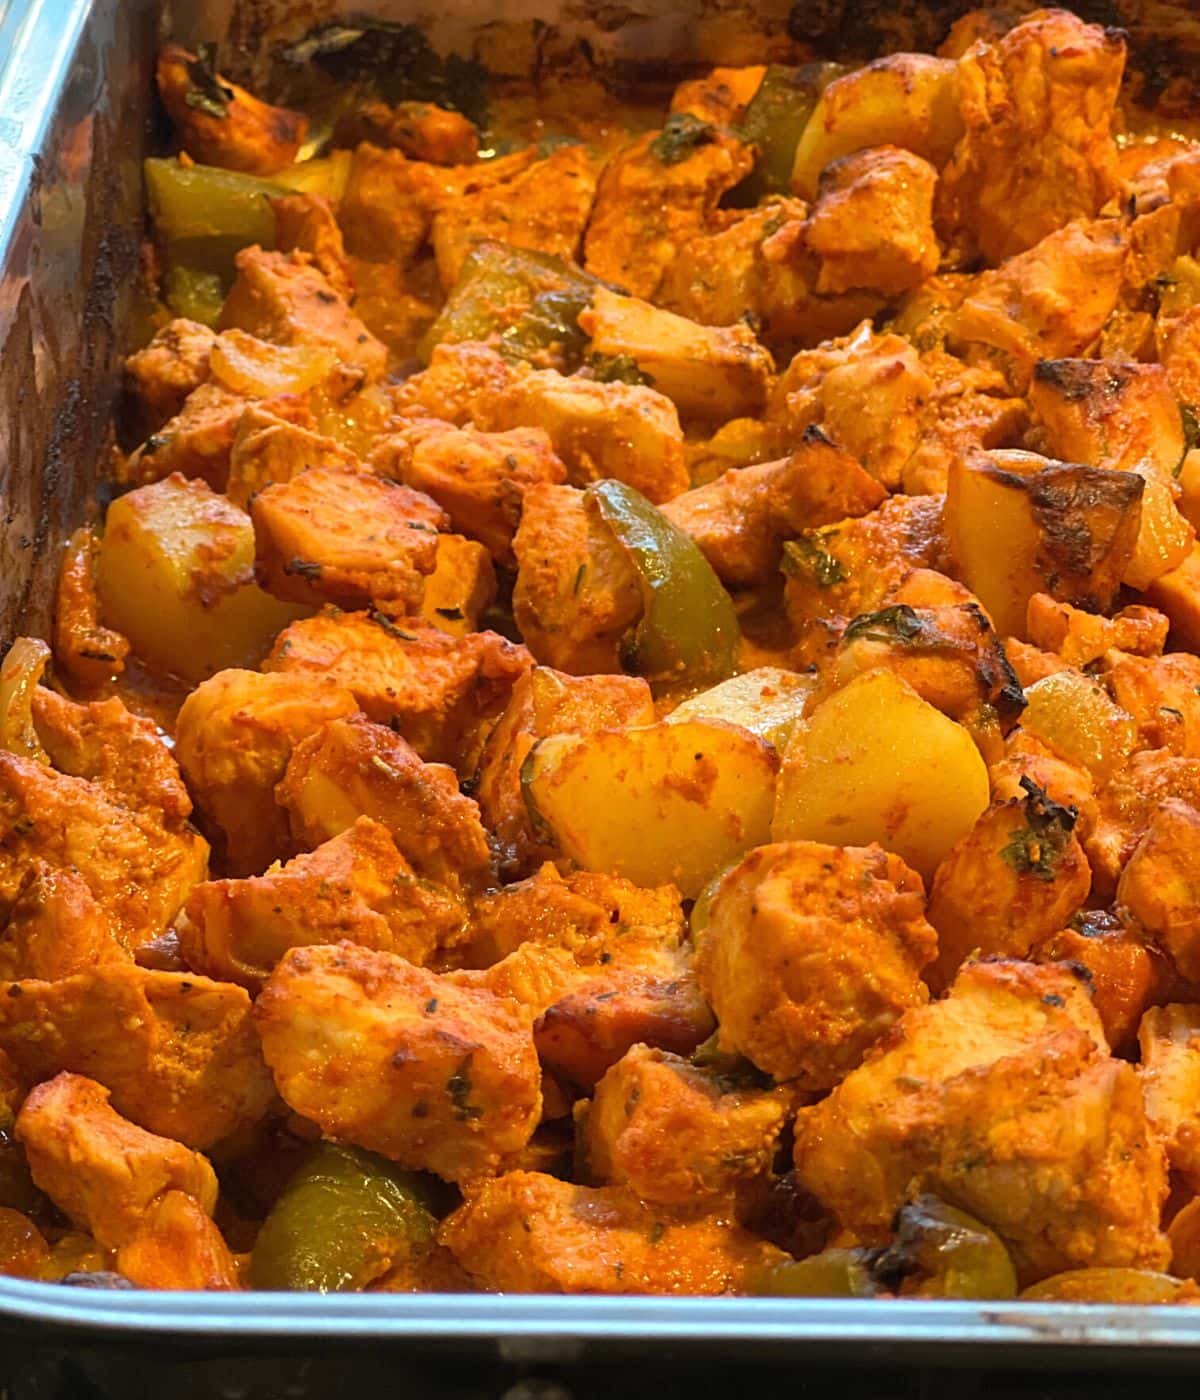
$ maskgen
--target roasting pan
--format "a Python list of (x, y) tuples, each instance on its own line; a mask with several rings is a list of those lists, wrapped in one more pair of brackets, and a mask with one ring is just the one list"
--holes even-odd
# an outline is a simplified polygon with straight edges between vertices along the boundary
[[(135, 286), (144, 205), (139, 162), (161, 139), (151, 86), (152, 55), (159, 36), (220, 41), (222, 66), (242, 80), (268, 83), (277, 46), (331, 17), (362, 13), (414, 23), (440, 51), (476, 57), (495, 73), (517, 76), (581, 61), (623, 83), (676, 77), (694, 66), (826, 53), (869, 57), (890, 48), (933, 48), (969, 0), (644, 0), (193, 0), (165, 11), (158, 0), (0, 0), (0, 643), (47, 626), (60, 541), (101, 502), (117, 365), (136, 323)], [(102, 1292), (0, 1278), (0, 1398), (226, 1396), (230, 1400), (340, 1394), (350, 1382), (359, 1396), (443, 1394), (469, 1396), (674, 1395), (685, 1376), (688, 1396), (716, 1394), (751, 1367), (757, 1392), (817, 1394), (823, 1366), (865, 1368), (857, 1393), (883, 1393), (867, 1376), (885, 1377), (890, 1397), (939, 1393), (930, 1379), (940, 1367), (1193, 1368), (1200, 1366), (1200, 1309), (814, 1300), (540, 1298), (434, 1295), (173, 1294)], [(1126, 27), (1141, 101), (1187, 114), (1200, 81), (1200, 7), (1188, 0), (1073, 0), (1084, 18)]]

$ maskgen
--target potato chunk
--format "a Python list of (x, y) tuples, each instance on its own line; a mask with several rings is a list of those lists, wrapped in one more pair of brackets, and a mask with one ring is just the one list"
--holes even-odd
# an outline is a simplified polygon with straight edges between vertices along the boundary
[(781, 1252), (720, 1215), (672, 1221), (619, 1188), (576, 1186), (539, 1172), (513, 1171), (495, 1180), (477, 1183), (468, 1191), (466, 1202), (443, 1223), (438, 1236), (470, 1274), (489, 1290), (507, 1293), (717, 1295), (743, 1289), (751, 1271), (782, 1258)]
[(992, 804), (940, 864), (931, 888), (928, 916), (938, 935), (938, 960), (929, 977), (936, 990), (945, 989), (968, 955), (1025, 957), (1036, 943), (1067, 924), (1089, 894), (1092, 872), (1074, 831), (1077, 813), (1052, 801), (1031, 779), (1024, 779), (1025, 797)]
[(899, 53), (880, 58), (833, 81), (824, 90), (797, 145), (791, 180), (792, 190), (807, 199), (816, 197), (820, 175), (833, 161), (865, 148), (889, 145), (908, 150), (940, 167), (948, 159), (962, 128), (957, 112), (956, 64), (920, 53)]
[(179, 713), (176, 731), (176, 755), (207, 824), (224, 838), (226, 868), (235, 874), (257, 874), (291, 849), (286, 814), (275, 802), (275, 786), (284, 776), (292, 750), (299, 741), (333, 719), (357, 712), (354, 696), (327, 678), (312, 676), (289, 677), (229, 669), (207, 680), (190, 693)]
[(736, 1085), (675, 1055), (637, 1044), (598, 1082), (592, 1103), (582, 1101), (575, 1110), (578, 1137), (589, 1179), (625, 1187), (645, 1202), (686, 1209), (721, 1200), (741, 1185), (768, 1174), (789, 1106), (785, 1093)]
[(1023, 1284), (1068, 1268), (1098, 1265), (1160, 1269), (1170, 1254), (1158, 1223), (1167, 1185), (1164, 1155), (1146, 1118), (1135, 1068), (1108, 1056), (1100, 1024), (1083, 985), (1068, 968), (1013, 962), (968, 963), (946, 998), (905, 1013), (890, 1043), (853, 1072), (819, 1105), (799, 1111), (795, 1155), (798, 1181), (832, 1211), (840, 1225), (862, 1241), (886, 1239), (896, 1206), (922, 1190), (953, 1200), (995, 1230), (1007, 1244)]
[(219, 329), (241, 328), (264, 340), (286, 346), (297, 345), (328, 346), (344, 364), (360, 371), (370, 381), (383, 377), (388, 356), (384, 345), (372, 335), (306, 254), (265, 251), (256, 245), (241, 250), (234, 259), (238, 274), (222, 308)]
[(1121, 875), (1117, 888), (1117, 903), (1171, 957), (1183, 976), (1193, 983), (1200, 981), (1200, 811), (1170, 796), (1162, 802)]
[(254, 533), (248, 516), (203, 483), (177, 475), (127, 493), (110, 505), (97, 559), (97, 586), (105, 622), (127, 636), (135, 651), (151, 668), (179, 676), (193, 684), (228, 666), (255, 665), (267, 651), (274, 636), (305, 609), (273, 599), (255, 584), (253, 576)]
[(683, 416), (721, 421), (759, 413), (765, 405), (773, 361), (745, 324), (724, 328), (704, 326), (639, 299), (618, 294), (600, 286), (588, 308), (579, 317), (579, 326), (591, 339), (592, 353), (604, 356), (628, 356), (651, 385), (672, 400)]
[(217, 1200), (217, 1178), (206, 1158), (175, 1141), (150, 1133), (124, 1118), (111, 1107), (109, 1089), (81, 1075), (64, 1072), (34, 1088), (25, 1101), (16, 1123), (16, 1137), (23, 1144), (33, 1180), (73, 1221), (106, 1248), (115, 1248), (130, 1238), (141, 1225), (144, 1212), (164, 1191), (179, 1190), (188, 1194), (210, 1215)]
[(947, 238), (969, 256), (979, 253), (991, 264), (1022, 251), (1070, 221), (1095, 215), (1115, 190), (1117, 153), (1111, 129), (1125, 58), (1125, 40), (1119, 31), (1087, 23), (1063, 9), (1042, 10), (992, 43), (976, 44), (963, 55), (956, 68), (958, 101), (964, 133), (944, 171), (939, 196), (939, 221)]
[(496, 560), (510, 568), (514, 562), (512, 541), (521, 517), (522, 502), (529, 488), (541, 482), (558, 484), (566, 481), (566, 469), (553, 450), (548, 435), (538, 428), (515, 428), (505, 432), (487, 433), (430, 419), (413, 421), (413, 425), (381, 439), (368, 460), (372, 469), (397, 479), (432, 498), (446, 511), (454, 528), (486, 545)]
[(383, 825), (361, 816), (352, 827), (312, 851), (254, 878), (205, 882), (193, 890), (177, 930), (183, 956), (191, 969), (256, 990), (291, 947), (349, 941), (359, 946), (395, 953), (421, 966), (465, 936), (466, 908), (446, 890), (416, 876)]
[(435, 882), (455, 892), (476, 889), (488, 881), (492, 859), (476, 802), (461, 793), (454, 771), (445, 765), (424, 762), (401, 736), (361, 715), (334, 718), (296, 745), (275, 795), (286, 813), (294, 840), (303, 848), (312, 849), (352, 828), (361, 814), (387, 827), (400, 852), (421, 879)]
[(21, 980), (0, 988), (0, 1048), (8, 1054), (25, 1084), (33, 1085), (66, 1070), (96, 1080), (111, 1092), (114, 1110), (147, 1130), (202, 1150), (263, 1118), (273, 1098), (270, 1077), (262, 1060), (248, 996), (241, 988), (188, 974), (149, 971), (133, 966), (106, 966), (54, 982)]
[(646, 887), (673, 882), (687, 898), (694, 898), (714, 873), (749, 849), (766, 841), (774, 795), (777, 760), (772, 748), (746, 731), (720, 722), (695, 720), (640, 728), (599, 731), (584, 738), (563, 734), (539, 741), (521, 775), (528, 799), (562, 853), (588, 869), (621, 876)]
[(1200, 1040), (1200, 1005), (1174, 1004), (1147, 1009), (1137, 1035), (1141, 1055), (1140, 1074), (1148, 1118), (1163, 1140), (1171, 1168), (1183, 1176), (1194, 1191), (1200, 1181)]
[(544, 667), (536, 667), (518, 681), (507, 706), (483, 750), (476, 792), (484, 822), (503, 849), (506, 872), (528, 874), (555, 852), (534, 829), (520, 780), (527, 755), (540, 739), (553, 734), (591, 734), (598, 730), (654, 723), (655, 713), (649, 686), (640, 678), (621, 676), (572, 676)]
[(951, 463), (945, 513), (948, 544), (961, 578), (980, 599), (1001, 635), (1024, 636), (1029, 603), (1036, 592), (1047, 592), (1057, 599), (1103, 611), (1111, 606), (1138, 541), (1144, 482), (1134, 473), (1060, 464), (1029, 454), (977, 453)]
[(900, 860), (877, 847), (834, 847), (815, 842), (793, 842), (759, 847), (722, 878), (712, 902), (710, 921), (700, 934), (699, 978), (719, 1022), (719, 1048), (748, 1058), (758, 1069), (806, 1089), (829, 1089), (853, 1069), (905, 1010), (929, 998), (919, 972), (936, 954), (936, 935), (924, 917), (921, 879)]
[(772, 832), (775, 841), (803, 840), (862, 845), (875, 841), (899, 855), (928, 881), (939, 863), (988, 805), (988, 771), (967, 731), (925, 701), (893, 671), (876, 670), (862, 673), (823, 702), (793, 734), (780, 775)]
[(426, 576), (434, 570), (438, 530), (448, 526), (449, 518), (432, 500), (416, 491), (369, 473), (316, 468), (298, 474), (286, 482), (267, 486), (254, 497), (249, 508), (256, 541), (255, 577), (270, 594), (287, 601), (315, 604), (326, 602), (350, 609), (378, 603), (402, 615), (419, 613)]
[(254, 1006), (265, 1057), (285, 1101), (295, 1111), (316, 1121), (326, 1135), (375, 1150), (412, 1169), (431, 1170), (452, 1181), (497, 1172), (529, 1139), (541, 1115), (540, 1074), (529, 1017), (486, 991), (457, 987), (394, 956), (344, 943), (331, 947), (293, 949), (283, 958)]
[(366, 714), (377, 722), (391, 724), (427, 761), (458, 761), (475, 726), (502, 710), (513, 685), (532, 662), (527, 650), (488, 630), (453, 638), (438, 630), (407, 621), (399, 626), (379, 612), (339, 613), (327, 612), (285, 628), (263, 665), (264, 671), (292, 676), (327, 676), (350, 691)]

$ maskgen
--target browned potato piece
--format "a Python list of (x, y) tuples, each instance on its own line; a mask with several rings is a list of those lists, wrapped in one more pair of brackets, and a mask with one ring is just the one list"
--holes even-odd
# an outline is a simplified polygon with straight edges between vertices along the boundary
[(1200, 1183), (1200, 1005), (1175, 1004), (1147, 1009), (1137, 1034), (1140, 1051), (1140, 1073), (1148, 1118), (1164, 1141), (1170, 1167), (1183, 1176), (1194, 1191)]
[(1022, 779), (1023, 799), (995, 802), (940, 863), (930, 891), (928, 919), (937, 931), (938, 958), (927, 979), (936, 992), (948, 986), (964, 960), (971, 955), (1025, 957), (1036, 943), (1067, 924), (1087, 897), (1092, 879), (1088, 861), (1074, 831), (1077, 813), (1054, 802), (1029, 778)]
[(867, 288), (891, 299), (914, 287), (937, 270), (941, 254), (933, 226), (933, 203), (938, 171), (926, 160), (894, 145), (879, 145), (842, 157), (826, 167), (820, 178), (819, 197), (805, 227), (805, 248), (820, 261), (814, 288), (820, 296)]
[(272, 484), (285, 482), (310, 469), (357, 471), (361, 465), (355, 456), (333, 439), (300, 424), (289, 421), (263, 404), (251, 403), (242, 411), (230, 450), (228, 474), (224, 489), (230, 500), (243, 509), (248, 509), (256, 494)]
[(1141, 743), (1147, 747), (1166, 748), (1183, 757), (1200, 759), (1200, 657), (1185, 652), (1174, 652), (1164, 656), (1147, 658), (1116, 654), (1105, 678), (1115, 700), (1137, 723)]
[(111, 1106), (109, 1089), (81, 1075), (64, 1072), (31, 1090), (16, 1121), (16, 1137), (23, 1144), (33, 1180), (73, 1222), (107, 1248), (115, 1248), (134, 1235), (148, 1206), (166, 1190), (181, 1190), (191, 1196), (210, 1215), (217, 1200), (217, 1178), (206, 1158), (175, 1141), (148, 1132), (122, 1117)]
[(275, 596), (291, 602), (332, 603), (349, 609), (380, 603), (402, 615), (420, 612), (425, 576), (433, 571), (437, 550), (437, 532), (449, 526), (449, 517), (426, 495), (370, 473), (316, 468), (260, 490), (249, 504), (256, 542), (255, 572), (260, 585)]
[(536, 1172), (512, 1171), (497, 1179), (476, 1183), (468, 1190), (466, 1202), (443, 1223), (438, 1235), (467, 1271), (489, 1290), (507, 1293), (716, 1295), (743, 1289), (752, 1271), (784, 1258), (783, 1253), (720, 1215), (672, 1221), (617, 1187), (587, 1188)]
[(261, 176), (273, 174), (294, 162), (308, 132), (308, 119), (303, 113), (270, 105), (222, 76), (215, 70), (215, 47), (193, 54), (176, 44), (168, 44), (158, 54), (156, 73), (158, 91), (183, 147), (195, 161)]
[(1038, 360), (1082, 354), (1098, 336), (1117, 305), (1127, 253), (1127, 236), (1118, 220), (1070, 223), (997, 267), (973, 279), (960, 305), (945, 318), (948, 347), (957, 353), (982, 354), (1000, 365), (1017, 392), (1025, 392)]
[(734, 585), (765, 583), (779, 567), (783, 540), (813, 528), (869, 513), (887, 499), (886, 489), (813, 424), (804, 431), (799, 446), (785, 459), (732, 469), (711, 482), (679, 495), (662, 507), (665, 516), (694, 539), (723, 582)]
[(479, 243), (493, 238), (513, 247), (537, 251), (568, 260), (576, 259), (592, 207), (598, 176), (597, 163), (582, 143), (561, 147), (502, 184), (488, 184), (464, 193), (433, 214), (431, 240), (443, 289), (453, 288), (468, 254)]
[(457, 534), (438, 534), (434, 570), (425, 577), (420, 614), (425, 623), (455, 637), (464, 637), (479, 630), (483, 614), (497, 596), (498, 584), (491, 554), (485, 545)]
[(1192, 983), (1200, 981), (1200, 811), (1173, 797), (1168, 797), (1162, 802), (1120, 876), (1116, 894), (1118, 906), (1170, 955), (1182, 975)]
[(957, 112), (956, 64), (921, 53), (899, 53), (880, 58), (828, 84), (804, 130), (797, 148), (791, 178), (792, 190), (808, 199), (817, 193), (820, 174), (831, 162), (865, 148), (889, 145), (913, 152), (940, 167), (948, 158), (963, 128)]
[(661, 131), (644, 133), (610, 160), (600, 179), (584, 243), (587, 270), (637, 296), (651, 298), (680, 245), (691, 235), (704, 231), (715, 213), (720, 196), (737, 184), (753, 167), (753, 152), (749, 146), (688, 114), (676, 114)]
[(325, 677), (266, 675), (251, 671), (225, 670), (200, 685), (187, 698), (179, 713), (176, 730), (176, 755), (205, 821), (224, 837), (226, 868), (235, 874), (257, 874), (291, 850), (286, 813), (275, 803), (274, 786), (283, 778), (291, 752), (299, 741), (336, 717), (354, 714), (358, 706), (350, 693)]
[(651, 387), (614, 382), (604, 383), (575, 376), (565, 377), (552, 369), (537, 371), (521, 366), (505, 390), (480, 406), (479, 426), (495, 431), (521, 427), (543, 429), (554, 451), (565, 465), (570, 483), (582, 487), (597, 479), (614, 478), (636, 488), (655, 505), (669, 500), (689, 487), (684, 441), (677, 412), (670, 399)]
[(1019, 253), (1074, 219), (1093, 217), (1116, 189), (1116, 157), (1112, 121), (1126, 55), (1122, 32), (1087, 24), (1064, 9), (1041, 10), (990, 44), (978, 44), (964, 53), (957, 66), (958, 104), (965, 131), (944, 171), (939, 192), (939, 223), (947, 239), (968, 256), (980, 253), (991, 264)]
[(591, 338), (592, 353), (604, 356), (628, 356), (650, 384), (673, 401), (682, 415), (720, 421), (757, 414), (764, 408), (774, 362), (744, 323), (725, 328), (704, 326), (638, 298), (623, 296), (601, 286), (579, 319), (580, 329)]
[(1024, 635), (1030, 598), (1039, 592), (1102, 611), (1110, 607), (1136, 547), (1144, 483), (1138, 474), (1054, 463), (1031, 454), (976, 453), (951, 464), (945, 511), (947, 541), (961, 578), (981, 600), (1002, 636)]
[(548, 862), (532, 878), (506, 886), (475, 901), (472, 910), (472, 929), (468, 960), (472, 967), (488, 968), (524, 946), (567, 949), (579, 966), (607, 965), (620, 958), (627, 944), (656, 943), (669, 948), (678, 946), (685, 930), (679, 892), (671, 885), (646, 890), (620, 878), (578, 870), (564, 877)]
[(644, 1202), (687, 1209), (721, 1200), (741, 1185), (768, 1174), (789, 1107), (785, 1094), (730, 1081), (668, 1053), (637, 1044), (597, 1084), (593, 1101), (576, 1104), (575, 1116), (580, 1147), (588, 1179), (625, 1187)]
[(418, 879), (384, 826), (364, 815), (344, 832), (281, 867), (273, 866), (261, 877), (206, 882), (193, 889), (177, 931), (183, 956), (192, 969), (257, 991), (289, 948), (344, 941), (396, 954), (422, 966), (465, 937), (466, 909), (452, 894), (428, 880)]
[(593, 511), (586, 510), (583, 493), (571, 486), (536, 484), (526, 492), (519, 529), (512, 543), (519, 569), (513, 593), (513, 614), (524, 639), (538, 661), (568, 673), (589, 674), (621, 671), (620, 642), (641, 616), (643, 605), (641, 586), (627, 555)]
[(461, 793), (453, 770), (439, 763), (425, 763), (401, 736), (361, 715), (334, 719), (297, 744), (275, 796), (287, 814), (293, 838), (303, 848), (312, 850), (352, 827), (361, 814), (387, 827), (401, 854), (421, 878), (457, 891), (479, 887), (488, 880), (492, 857), (476, 803)]
[(514, 683), (532, 662), (526, 650), (487, 630), (458, 638), (409, 620), (396, 624), (379, 612), (325, 613), (285, 628), (263, 665), (265, 671), (291, 676), (325, 676), (348, 689), (371, 720), (392, 725), (427, 761), (458, 761), (474, 727), (502, 710)]
[(209, 377), (209, 358), (216, 334), (210, 327), (182, 318), (177, 318), (158, 330), (148, 345), (126, 358), (124, 366), (127, 385), (147, 430), (153, 432), (181, 412), (189, 395)]
[(528, 1014), (486, 991), (458, 987), (391, 955), (344, 943), (331, 947), (292, 949), (279, 964), (256, 1003), (254, 1012), (265, 1054), (283, 1098), (293, 1110), (317, 1122), (326, 1135), (378, 1151), (412, 1169), (431, 1170), (453, 1181), (496, 1172), (527, 1143), (541, 1116), (540, 1073)]
[(238, 1265), (216, 1226), (189, 1194), (170, 1190), (149, 1206), (136, 1230), (117, 1250), (115, 1265), (118, 1272), (140, 1288), (205, 1291), (232, 1291), (240, 1288)]
[(371, 335), (307, 254), (267, 251), (256, 245), (241, 250), (234, 259), (238, 274), (223, 306), (218, 329), (239, 328), (267, 341), (286, 346), (299, 345), (328, 346), (345, 365), (361, 370), (370, 381), (383, 377), (388, 356), (384, 345)]
[(1030, 403), (1041, 426), (1047, 451), (1062, 459), (1105, 468), (1135, 471), (1146, 480), (1138, 539), (1122, 581), (1141, 590), (1182, 563), (1194, 543), (1194, 531), (1175, 506), (1175, 475), (1184, 456), (1185, 444), (1179, 407), (1163, 367), (1108, 360), (1053, 360), (1036, 365)]
[(723, 877), (712, 904), (711, 919), (700, 937), (699, 978), (719, 1023), (721, 1050), (744, 1056), (762, 1071), (806, 1089), (829, 1089), (853, 1069), (907, 1008), (923, 1004), (929, 997), (919, 972), (936, 954), (936, 935), (924, 918), (922, 881), (903, 861), (877, 847), (842, 847), (799, 841), (759, 847)]
[(148, 971), (135, 966), (111, 965), (53, 982), (29, 980), (13, 982), (0, 991), (0, 1044), (28, 1086), (67, 1070), (94, 1079), (111, 1092), (114, 1110), (145, 1129), (201, 1150), (262, 1119), (274, 1096), (251, 1020), (250, 999), (242, 988), (189, 974)]
[(190, 888), (206, 875), (208, 844), (185, 826), (175, 832), (113, 800), (98, 783), (61, 773), (34, 760), (0, 750), (0, 922), (8, 922), (22, 896), (26, 902), (21, 916), (42, 925), (39, 931), (19, 926), (10, 932), (12, 953), (30, 955), (32, 941), (43, 943), (50, 962), (41, 966), (61, 973), (65, 967), (51, 947), (55, 931), (34, 906), (40, 891), (29, 883), (39, 869), (77, 874), (87, 888), (87, 896), (73, 880), (71, 891), (64, 891), (65, 903), (84, 924), (76, 924), (69, 936), (75, 948), (60, 950), (68, 962), (110, 944), (110, 938), (86, 926), (97, 915), (109, 924), (108, 934), (129, 950), (159, 935), (180, 908)]
[(931, 1191), (956, 1203), (996, 1231), (1007, 1244), (1023, 1285), (1069, 1267), (1101, 1266), (1162, 1268), (1170, 1252), (1158, 1225), (1168, 1183), (1163, 1152), (1145, 1116), (1136, 1070), (1110, 1057), (1086, 987), (1069, 967), (994, 961), (967, 964), (947, 997), (906, 1013), (889, 1042), (815, 1107), (801, 1109), (796, 1124), (795, 1166), (800, 1185), (813, 1192), (842, 1226), (863, 1241), (887, 1239), (895, 1207), (919, 1191)]
[(557, 852), (534, 830), (520, 778), (525, 760), (537, 741), (553, 733), (588, 734), (604, 729), (654, 723), (655, 713), (649, 686), (640, 678), (612, 675), (576, 677), (544, 667), (535, 667), (518, 681), (504, 713), (490, 735), (482, 756), (476, 792), (483, 820), (503, 851), (503, 867), (508, 874), (528, 874)]
[(454, 528), (486, 545), (497, 561), (511, 568), (513, 564), (512, 540), (521, 518), (523, 497), (537, 483), (563, 483), (567, 470), (554, 452), (546, 432), (536, 428), (515, 428), (505, 432), (485, 433), (469, 427), (463, 429), (436, 419), (420, 420), (381, 439), (368, 460), (372, 469), (402, 481), (436, 501), (448, 514)]

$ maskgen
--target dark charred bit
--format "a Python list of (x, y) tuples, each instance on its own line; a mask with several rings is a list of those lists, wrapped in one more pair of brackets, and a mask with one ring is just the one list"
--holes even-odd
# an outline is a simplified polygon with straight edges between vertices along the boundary
[(1037, 382), (1051, 384), (1068, 402), (1074, 402), (1093, 396), (1110, 397), (1120, 392), (1133, 378), (1136, 367), (1108, 361), (1069, 359), (1040, 360), (1035, 366), (1034, 377)]
[(1020, 875), (1027, 875), (1046, 882), (1054, 880), (1060, 859), (1070, 839), (1078, 817), (1078, 809), (1073, 806), (1067, 807), (1053, 801), (1033, 779), (1026, 775), (1020, 779), (1020, 785), (1027, 795), (1023, 804), (1028, 825), (1015, 831), (1000, 852), (1000, 857)]

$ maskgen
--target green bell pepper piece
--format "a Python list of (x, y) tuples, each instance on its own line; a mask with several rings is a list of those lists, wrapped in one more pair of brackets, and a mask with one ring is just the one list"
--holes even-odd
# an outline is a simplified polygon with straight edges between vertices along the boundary
[(259, 1231), (251, 1257), (250, 1274), (254, 1288), (324, 1292), (357, 1290), (386, 1272), (395, 1258), (431, 1247), (437, 1222), (432, 1209), (434, 1185), (420, 1174), (404, 1171), (383, 1158), (355, 1147), (323, 1142), (316, 1146), (291, 1178)]
[(591, 302), (598, 280), (554, 255), (515, 248), (497, 241), (485, 240), (469, 252), (445, 305), (419, 345), (419, 356), (426, 364), (437, 344), (484, 340), (510, 358), (573, 368), (580, 364), (587, 339), (577, 324), (579, 315)]
[(824, 89), (831, 81), (851, 70), (845, 65), (834, 63), (810, 63), (797, 68), (770, 64), (757, 91), (745, 111), (739, 133), (743, 140), (756, 146), (758, 153), (755, 169), (740, 189), (750, 203), (756, 203), (765, 195), (787, 193), (797, 145)]
[(928, 1297), (1001, 1300), (1016, 1297), (1017, 1277), (1007, 1249), (998, 1236), (978, 1219), (952, 1207), (933, 1195), (924, 1195), (899, 1210), (893, 1243), (873, 1261), (877, 1276), (899, 1282), (915, 1274), (920, 1277), (915, 1286), (905, 1291)]
[(255, 244), (271, 249), (275, 243), (275, 218), (269, 199), (288, 192), (283, 186), (241, 173), (199, 165), (184, 166), (178, 160), (150, 158), (143, 163), (153, 227), (166, 256), (165, 297), (173, 313), (213, 325), (234, 276), (234, 258), (240, 249)]
[(866, 1298), (878, 1296), (880, 1289), (869, 1264), (875, 1251), (855, 1247), (855, 1249), (829, 1249), (803, 1260), (790, 1260), (755, 1270), (748, 1280), (746, 1291), (753, 1296), (786, 1297), (831, 1297)]
[(688, 685), (711, 683), (731, 675), (737, 660), (740, 632), (732, 601), (696, 544), (632, 487), (613, 479), (594, 483), (585, 491), (585, 504), (604, 521), (636, 570), (643, 597), (643, 617), (622, 644), (628, 669), (652, 682)]

